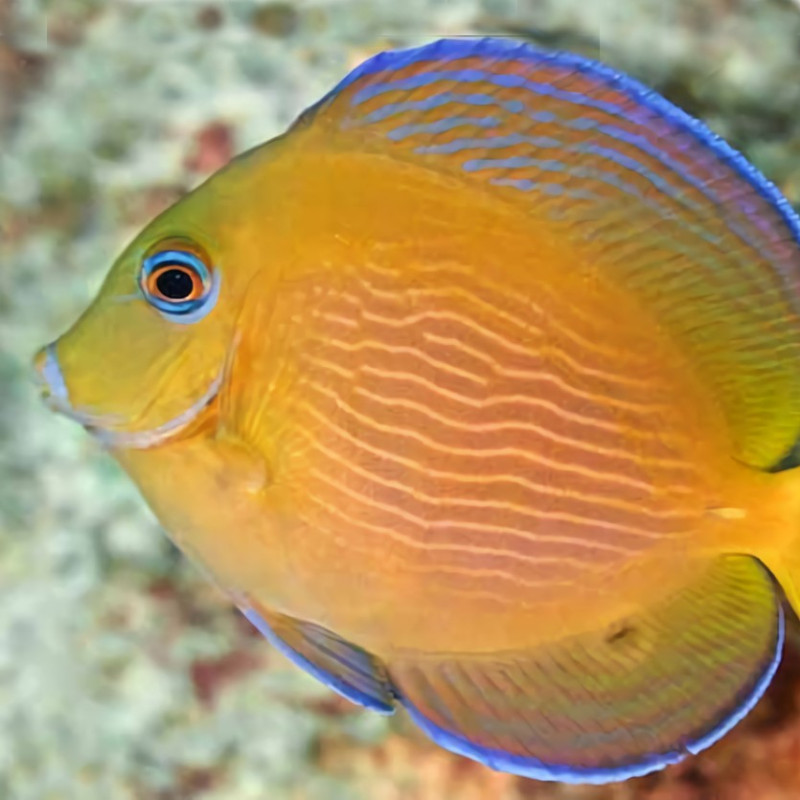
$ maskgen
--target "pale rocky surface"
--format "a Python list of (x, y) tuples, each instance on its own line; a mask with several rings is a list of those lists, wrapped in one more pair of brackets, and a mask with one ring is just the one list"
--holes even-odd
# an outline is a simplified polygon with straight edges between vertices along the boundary
[(334, 800), (348, 798), (375, 800), (634, 800), (786, 800), (800, 796), (800, 722), (797, 717), (799, 656), (792, 650), (776, 687), (741, 729), (702, 757), (654, 777), (604, 789), (544, 785), (500, 775), (434, 748), (400, 715), (391, 721), (356, 710), (302, 674), (260, 640), (205, 580), (175, 554), (131, 484), (77, 426), (46, 411), (29, 382), (29, 355), (71, 323), (94, 293), (113, 257), (147, 220), (237, 152), (272, 137), (354, 65), (379, 49), (468, 33), (520, 34), (545, 45), (581, 50), (656, 85), (742, 148), (798, 204), (800, 193), (800, 13), (793, 0), (591, 0), (313, 0), (285, 3), (101, 0), (0, 0), (0, 797), (4, 800)]

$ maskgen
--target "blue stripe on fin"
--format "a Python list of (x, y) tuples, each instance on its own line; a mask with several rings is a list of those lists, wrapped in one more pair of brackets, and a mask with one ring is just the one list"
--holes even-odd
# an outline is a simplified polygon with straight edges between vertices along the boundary
[(451, 140), (443, 144), (425, 145), (416, 148), (415, 152), (422, 154), (448, 154), (473, 149), (490, 150), (507, 148), (517, 144), (526, 143), (538, 148), (552, 148), (563, 147), (563, 143), (551, 137), (529, 136), (516, 133), (505, 136), (489, 138), (468, 137)]
[(489, 128), (497, 125), (501, 122), (498, 118), (489, 116), (484, 117), (455, 116), (429, 123), (413, 124), (400, 126), (389, 133), (388, 138), (397, 141), (422, 133), (440, 133), (464, 126), (475, 126), (481, 128)]
[(440, 71), (374, 85), (358, 92), (351, 101), (352, 105), (357, 106), (373, 98), (392, 91), (420, 88), (442, 81), (451, 81), (461, 83), (486, 83), (503, 88), (525, 88), (540, 94), (549, 96), (575, 104), (604, 111), (613, 115), (621, 116), (623, 112), (620, 107), (612, 103), (595, 100), (579, 93), (559, 89), (552, 85), (528, 81), (523, 76), (496, 74), (474, 69), (462, 69), (464, 70)]

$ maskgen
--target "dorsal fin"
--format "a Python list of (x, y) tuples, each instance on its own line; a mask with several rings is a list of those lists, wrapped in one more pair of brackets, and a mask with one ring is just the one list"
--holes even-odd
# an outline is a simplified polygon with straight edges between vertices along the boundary
[(645, 86), (602, 65), (571, 54), (542, 52), (527, 44), (495, 39), (444, 40), (417, 49), (384, 53), (365, 62), (298, 120), (296, 128), (319, 129), (327, 147), (377, 152), (473, 183), (549, 222), (571, 247), (580, 247), (588, 263), (641, 296), (660, 322), (678, 339), (702, 376), (710, 383), (728, 420), (736, 455), (748, 464), (767, 469), (779, 462), (800, 433), (800, 309), (800, 222), (781, 193), (741, 156), (706, 127)]

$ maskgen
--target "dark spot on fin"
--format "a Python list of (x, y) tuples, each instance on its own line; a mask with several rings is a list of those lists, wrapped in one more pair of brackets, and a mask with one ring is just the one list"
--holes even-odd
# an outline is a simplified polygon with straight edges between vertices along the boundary
[(612, 645), (632, 636), (635, 632), (635, 628), (631, 625), (623, 622), (610, 629), (605, 638), (606, 643)]

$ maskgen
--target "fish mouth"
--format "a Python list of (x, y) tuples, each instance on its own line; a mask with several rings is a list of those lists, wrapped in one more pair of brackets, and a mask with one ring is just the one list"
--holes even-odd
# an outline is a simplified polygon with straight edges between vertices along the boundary
[(142, 431), (125, 431), (114, 428), (124, 421), (115, 416), (93, 414), (73, 407), (70, 401), (67, 385), (59, 364), (54, 344), (50, 343), (37, 354), (34, 360), (35, 380), (40, 388), (44, 402), (48, 407), (80, 424), (95, 438), (110, 449), (148, 449), (162, 444), (184, 430), (212, 405), (218, 396), (223, 383), (224, 369), (220, 372), (201, 396), (184, 411), (166, 422), (151, 429)]

